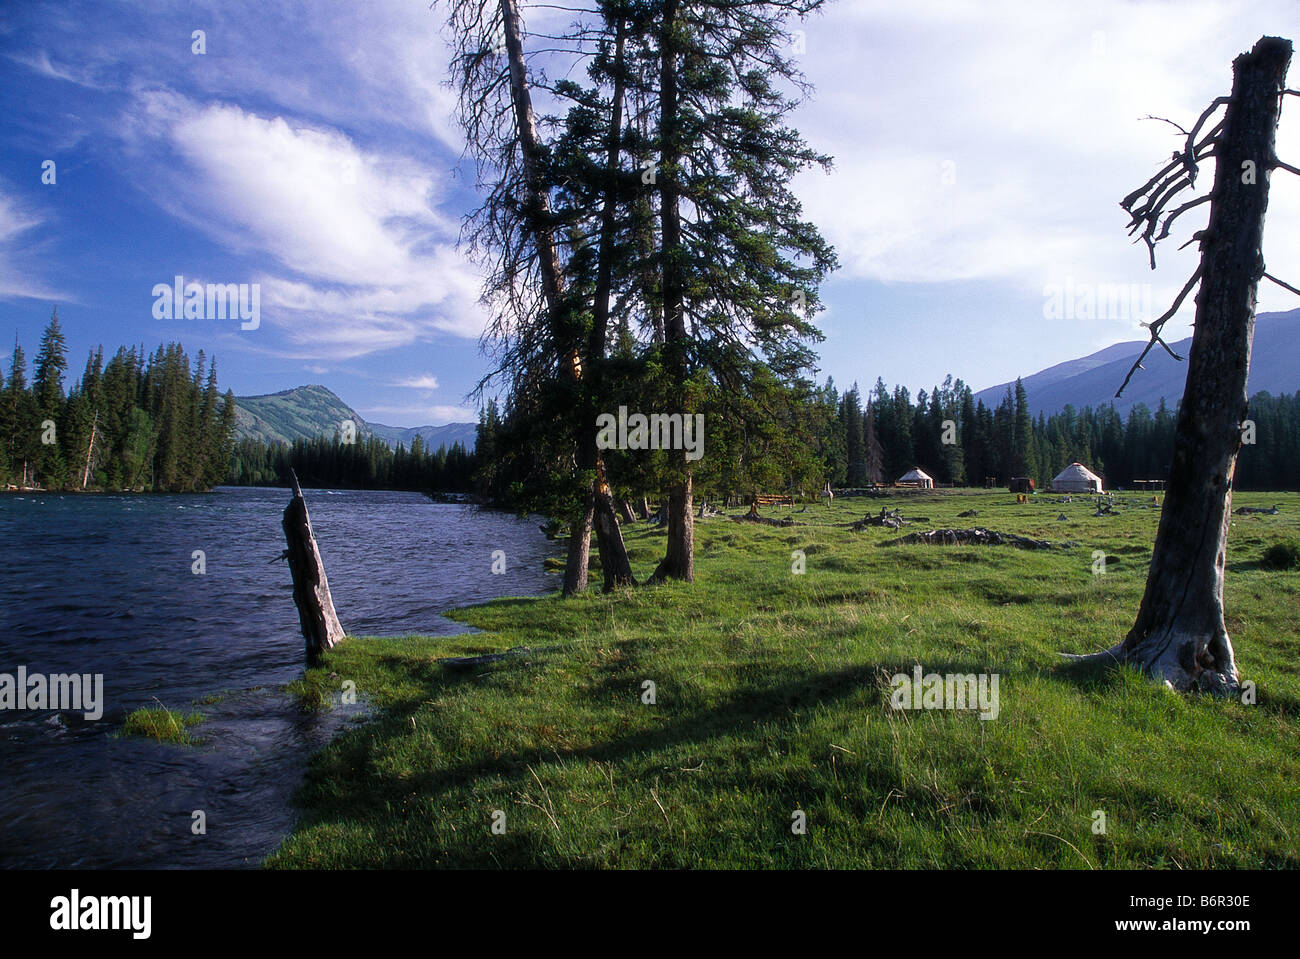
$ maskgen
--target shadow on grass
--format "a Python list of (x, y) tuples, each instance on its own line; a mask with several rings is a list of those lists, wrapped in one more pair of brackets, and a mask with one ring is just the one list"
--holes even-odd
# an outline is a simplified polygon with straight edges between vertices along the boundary
[(1056, 678), (1064, 680), (1082, 689), (1092, 692), (1116, 689), (1131, 681), (1131, 674), (1138, 672), (1133, 668), (1109, 657), (1096, 660), (1063, 660), (1050, 674)]
[[(445, 673), (434, 661), (412, 664), (410, 660), (392, 656), (393, 664), (411, 672), (425, 686), (418, 695), (392, 705), (367, 725), (343, 733), (328, 750), (313, 757), (307, 781), (295, 800), (307, 809), (296, 833), (318, 826), (362, 826), (380, 836), (395, 826), (393, 809), (416, 795), (437, 805), (459, 801), (453, 797), (458, 788), (478, 779), (508, 779), (504, 787), (517, 796), (533, 788), (532, 766), (572, 761), (612, 764), (683, 746), (693, 755), (708, 758), (712, 741), (758, 724), (797, 727), (802, 718), (835, 703), (860, 695), (866, 708), (886, 702), (890, 675), (910, 673), (916, 661), (876, 662), (823, 671), (764, 667), (753, 671), (765, 680), (745, 683), (706, 705), (680, 707), (660, 705), (665, 723), (621, 734), (611, 731), (606, 739), (588, 746), (562, 749), (541, 746), (492, 756), (485, 751), (443, 767), (380, 772), (385, 744), (410, 735), (412, 718), (422, 704), (445, 689), (474, 679)], [(488, 843), (458, 839), (448, 841), (458, 848), (385, 850), (384, 854), (412, 865), (436, 861), (441, 865), (486, 867), (533, 862), (539, 850), (535, 843)], [(584, 698), (598, 704), (611, 693), (639, 710), (639, 677), (629, 681), (630, 657), (598, 667), (605, 675)], [(979, 673), (986, 667), (965, 661), (923, 663), (926, 673)], [(888, 787), (891, 771), (881, 771), (880, 785)], [(519, 669), (520, 663), (498, 664), (500, 669)], [(735, 783), (717, 781), (717, 788), (734, 787)]]
[[(1104, 692), (1116, 690), (1135, 681), (1145, 683), (1155, 688), (1156, 682), (1135, 667), (1114, 660), (1104, 659), (1093, 661), (1066, 661), (1056, 668), (1052, 674), (1089, 692)], [(1256, 689), (1256, 703), (1245, 704), (1233, 699), (1219, 700), (1226, 703), (1241, 705), (1243, 709), (1258, 710), (1264, 713), (1292, 718), (1300, 716), (1300, 699), (1290, 695), (1273, 693), (1268, 687), (1261, 686)], [(1192, 692), (1183, 695), (1195, 698), (1209, 694)]]

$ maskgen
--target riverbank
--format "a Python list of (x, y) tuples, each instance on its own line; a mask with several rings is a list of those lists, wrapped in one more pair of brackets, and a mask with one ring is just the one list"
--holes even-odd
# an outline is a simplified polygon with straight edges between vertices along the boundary
[[(1159, 514), (1150, 495), (1123, 495), (1116, 515), (1096, 516), (1096, 497), (1041, 495), (1021, 506), (1006, 491), (946, 492), (763, 512), (805, 524), (784, 528), (712, 518), (696, 524), (697, 581), (580, 598), (501, 599), (448, 614), (484, 632), (454, 636), (350, 640), (301, 680), (299, 693), (329, 699), (348, 681), (377, 708), (375, 720), (339, 735), (311, 761), (297, 829), (266, 862), (270, 867), (580, 867), (1259, 868), (1300, 866), (1300, 682), (1295, 665), (1300, 642), (1300, 573), (1261, 568), (1266, 548), (1300, 539), (1300, 494), (1236, 494), (1233, 506), (1281, 506), (1278, 516), (1235, 516), (1228, 555), (1227, 621), (1245, 679), (1255, 683), (1255, 705), (1172, 695), (1129, 671), (1065, 665), (1058, 653), (1102, 649), (1124, 635), (1136, 615)], [(923, 674), (997, 676), (996, 710), (895, 709), (896, 677), (919, 666)], [(916, 529), (978, 526), (1073, 548), (885, 545)], [(638, 523), (625, 530), (634, 567), (643, 577), (663, 552), (664, 532)], [(883, 506), (930, 519), (901, 530), (844, 526)], [(522, 648), (541, 650), (452, 671), (437, 660)]]

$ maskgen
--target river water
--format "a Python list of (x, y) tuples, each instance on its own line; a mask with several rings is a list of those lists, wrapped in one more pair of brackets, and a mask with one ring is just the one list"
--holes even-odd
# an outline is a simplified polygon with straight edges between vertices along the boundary
[[(362, 721), (361, 705), (310, 715), (299, 710), (281, 688), (302, 673), (304, 650), (286, 564), (274, 561), (285, 545), (279, 519), (290, 495), (285, 490), (220, 488), (207, 495), (107, 496), (24, 494), (0, 495), (0, 672), (103, 674), (103, 719), (88, 722), (80, 713), (0, 708), (0, 868), (235, 868), (256, 866), (293, 827), (292, 793), (301, 782), (308, 755), (348, 722)], [(454, 634), (465, 628), (439, 615), (449, 608), (507, 595), (538, 595), (559, 585), (543, 568), (543, 558), (555, 551), (532, 521), (467, 505), (434, 503), (414, 493), (307, 490), (307, 502), (340, 619), (350, 635)], [(199, 698), (225, 693), (219, 702), (196, 706), (208, 719), (193, 730), (205, 743), (187, 748), (115, 735), (128, 711), (160, 703), (188, 711)], [(506, 552), (506, 573), (492, 574), (494, 550)], [(206, 834), (194, 832), (195, 810), (205, 814)]]

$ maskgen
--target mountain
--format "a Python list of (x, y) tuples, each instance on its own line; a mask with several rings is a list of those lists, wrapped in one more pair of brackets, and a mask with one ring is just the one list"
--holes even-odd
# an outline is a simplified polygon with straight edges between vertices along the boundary
[(252, 438), (268, 443), (276, 442), (289, 443), (296, 439), (309, 439), (321, 435), (331, 436), (341, 430), (345, 420), (354, 423), (357, 437), (361, 440), (374, 435), (394, 448), (400, 443), (409, 448), (415, 436), (420, 434), (428, 447), (435, 450), (440, 446), (461, 442), (467, 450), (473, 451), (476, 438), (476, 423), (464, 423), (406, 428), (368, 423), (333, 392), (321, 385), (307, 385), (271, 394), (236, 398), (236, 439)]
[(238, 439), (253, 438), (269, 443), (278, 442), (289, 443), (298, 438), (311, 438), (321, 434), (331, 435), (340, 429), (343, 422), (350, 420), (355, 424), (358, 437), (369, 436), (371, 429), (360, 416), (331, 391), (321, 385), (309, 385), (261, 396), (236, 397), (236, 434)]
[(474, 450), (477, 434), (477, 423), (453, 423), (440, 426), (426, 426), (411, 428), (395, 427), (377, 423), (369, 423), (369, 427), (374, 434), (394, 448), (399, 442), (409, 448), (416, 434), (422, 437), (426, 447), (435, 450), (444, 445), (449, 448), (459, 441), (468, 451)]
[[(1122, 418), (1139, 402), (1155, 411), (1162, 397), (1172, 411), (1183, 395), (1191, 337), (1169, 344), (1185, 360), (1175, 361), (1157, 345), (1146, 358), (1143, 369), (1135, 373), (1121, 399), (1114, 396), (1146, 341), (1133, 341), (1116, 344), (1088, 356), (1059, 364), (1023, 378), (1033, 416), (1060, 412), (1067, 404), (1079, 409), (1089, 406), (1098, 407), (1112, 402)], [(1284, 313), (1258, 314), (1247, 389), (1251, 395), (1264, 391), (1275, 395), (1300, 391), (1300, 308)], [(988, 406), (995, 408), (1015, 382), (992, 387), (974, 394)]]

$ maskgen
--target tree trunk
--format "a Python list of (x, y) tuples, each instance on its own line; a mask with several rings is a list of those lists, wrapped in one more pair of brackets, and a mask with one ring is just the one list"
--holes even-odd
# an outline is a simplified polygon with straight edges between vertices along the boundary
[[(666, 361), (675, 382), (678, 410), (685, 416), (687, 365), (681, 230), (677, 174), (681, 158), (678, 141), (679, 111), (677, 85), (677, 0), (666, 0), (663, 14), (660, 67), (661, 197), (662, 290)], [(668, 538), (666, 554), (654, 573), (654, 580), (670, 578), (693, 581), (693, 539), (692, 476), (685, 449), (675, 452), (680, 461), (677, 467), (678, 477), (669, 491), (668, 514)]]
[(617, 21), (613, 71), (614, 85), (611, 107), (595, 291), (593, 305), (593, 321), (587, 344), (588, 374), (585, 394), (589, 400), (582, 441), (587, 451), (584, 457), (595, 471), (592, 492), (594, 500), (594, 519), (604, 578), (604, 590), (608, 592), (620, 587), (636, 585), (617, 517), (603, 459), (596, 441), (597, 411), (593, 404), (603, 395), (603, 363), (606, 353), (617, 217), (617, 201), (624, 91), (623, 65), (625, 42), (623, 20)]
[(564, 288), (560, 265), (552, 230), (549, 225), (550, 203), (540, 168), (540, 146), (522, 46), (520, 19), (516, 0), (500, 0), (512, 100), (519, 137), (520, 153), (527, 189), (525, 201), (534, 242), (537, 250), (544, 297), (548, 308), (552, 311), (552, 324), (558, 321), (558, 311)]
[(616, 514), (613, 497), (605, 477), (603, 462), (597, 457), (596, 472), (594, 485), (595, 525), (604, 578), (604, 591), (609, 592), (621, 587), (631, 586), (636, 584)]
[[(512, 101), (519, 135), (520, 153), (527, 186), (526, 204), (542, 280), (543, 294), (551, 322), (551, 334), (557, 349), (561, 374), (577, 384), (582, 378), (581, 363), (576, 347), (569, 342), (561, 317), (566, 312), (564, 279), (550, 221), (550, 201), (542, 176), (540, 164), (541, 151), (522, 47), (522, 32), (516, 0), (499, 0), (509, 71)], [(591, 509), (584, 507), (583, 515), (575, 519), (566, 563), (564, 596), (585, 590), (588, 580), (589, 552), (589, 536), (592, 525)], [(579, 437), (595, 426), (593, 416), (590, 423), (579, 423)], [(594, 493), (587, 492), (588, 501)]]
[[(603, 461), (596, 446), (595, 432), (583, 434), (580, 466), (585, 470), (595, 470), (594, 478), (586, 493), (584, 508), (585, 535), (581, 541), (586, 544), (594, 527), (600, 552), (604, 581), (603, 588), (607, 593), (623, 586), (636, 585), (620, 528), (616, 517), (613, 497), (605, 477)], [(583, 547), (581, 556), (575, 555), (574, 545), (571, 539), (569, 558), (570, 567), (566, 571), (565, 595), (584, 590), (587, 584), (587, 567), (589, 563), (589, 546)], [(581, 562), (581, 573), (572, 568), (572, 564)], [(570, 572), (575, 588), (570, 589)]]
[(672, 578), (693, 582), (693, 532), (694, 518), (692, 508), (693, 497), (692, 476), (688, 470), (682, 485), (669, 491), (667, 507), (667, 553), (657, 568), (653, 577), (656, 581)]
[[(1201, 278), (1186, 384), (1177, 422), (1174, 455), (1146, 588), (1137, 619), (1125, 639), (1110, 653), (1181, 691), (1195, 689), (1230, 694), (1238, 688), (1239, 676), (1225, 622), (1223, 597), (1226, 542), (1230, 524), (1231, 483), (1248, 404), (1247, 379), (1254, 329), (1257, 284), (1263, 275), (1262, 241), (1280, 100), (1291, 53), (1291, 42), (1267, 37), (1234, 61), (1234, 82), (1216, 155), (1216, 169), (1209, 223), (1202, 242)], [(1254, 163), (1255, 177), (1245, 176), (1243, 163)]]
[(81, 487), (83, 491), (87, 488), (89, 473), (91, 469), (93, 450), (96, 436), (98, 412), (96, 409), (93, 420), (91, 434), (87, 452)]
[(562, 595), (569, 597), (585, 592), (588, 586), (590, 545), (590, 539), (593, 526), (594, 504), (594, 485), (586, 494), (583, 514), (571, 524)]
[(315, 540), (303, 494), (296, 476), (291, 469), (293, 498), (284, 511), (282, 523), (287, 543), (286, 554), (293, 582), (293, 595), (298, 611), (309, 663), (315, 663), (322, 653), (334, 647), (345, 638), (344, 630), (337, 617), (320, 553)]

